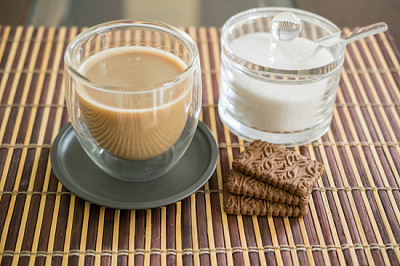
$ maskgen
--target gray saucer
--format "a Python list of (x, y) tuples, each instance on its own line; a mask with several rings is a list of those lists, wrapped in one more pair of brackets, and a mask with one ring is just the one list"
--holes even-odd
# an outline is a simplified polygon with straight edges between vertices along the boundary
[(182, 199), (192, 194), (207, 182), (214, 171), (217, 163), (218, 155), (218, 147), (214, 137), (210, 130), (201, 122), (199, 122), (195, 135), (188, 149), (175, 167), (161, 177), (149, 181), (133, 182), (119, 180), (108, 175), (101, 170), (94, 164), (81, 147), (77, 139), (74, 131), (70, 123), (63, 127), (57, 136), (52, 145), (50, 157), (52, 165), (53, 171), (61, 183), (70, 191), (85, 200), (104, 206), (121, 209), (140, 209), (157, 207), (169, 204)]

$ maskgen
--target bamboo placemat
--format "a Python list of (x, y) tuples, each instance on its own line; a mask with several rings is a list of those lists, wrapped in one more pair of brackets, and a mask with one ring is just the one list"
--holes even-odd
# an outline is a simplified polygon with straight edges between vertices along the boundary
[(89, 203), (68, 192), (52, 173), (49, 156), (52, 141), (61, 127), (69, 121), (64, 99), (63, 66), (63, 53), (69, 41), (80, 31), (76, 28), (12, 27), (0, 26), (0, 140), (0, 259), (1, 265), (118, 264), (155, 265), (168, 263), (190, 265), (240, 264), (249, 265), (292, 265), (355, 264), (398, 265), (400, 260), (400, 176), (400, 78), (399, 53), (388, 32), (348, 45), (332, 124), (328, 133), (312, 144), (295, 148), (295, 151), (322, 162), (326, 167), (326, 172), (313, 189), (309, 214), (303, 218), (265, 217), (226, 215), (222, 208), (222, 176), (230, 170), (232, 158), (243, 149), (245, 144), (222, 125), (217, 113), (219, 73), (219, 31), (215, 28), (188, 28), (187, 31), (197, 43), (201, 54), (203, 90), (202, 120), (210, 127), (219, 144), (219, 159), (216, 171), (205, 186), (184, 200), (164, 207), (135, 211), (111, 209)]

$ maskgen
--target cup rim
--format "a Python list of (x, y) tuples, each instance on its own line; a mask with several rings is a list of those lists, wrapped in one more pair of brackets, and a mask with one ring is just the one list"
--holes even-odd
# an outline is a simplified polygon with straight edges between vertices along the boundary
[(271, 78), (275, 80), (278, 78), (289, 78), (289, 83), (292, 78), (295, 82), (299, 82), (298, 78), (308, 80), (321, 77), (321, 75), (328, 74), (341, 67), (344, 60), (345, 45), (342, 45), (341, 49), (336, 57), (334, 57), (332, 62), (318, 67), (306, 69), (281, 69), (262, 66), (251, 62), (236, 55), (229, 47), (228, 43), (226, 43), (226, 35), (231, 33), (235, 26), (236, 25), (240, 26), (240, 23), (248, 19), (254, 19), (264, 17), (267, 13), (288, 11), (297, 15), (301, 15), (307, 17), (307, 22), (316, 24), (319, 23), (319, 26), (324, 26), (332, 30), (334, 34), (340, 35), (341, 31), (333, 22), (321, 16), (311, 12), (296, 8), (276, 7), (265, 7), (263, 8), (253, 8), (236, 14), (227, 20), (222, 27), (221, 36), (221, 52), (227, 55), (231, 59), (235, 59), (238, 63), (234, 62), (233, 65), (240, 71), (250, 75), (255, 76), (260, 79), (266, 78), (269, 79)]
[[(162, 22), (151, 20), (115, 20), (96, 25), (83, 31), (73, 38), (66, 48), (64, 56), (64, 62), (65, 68), (69, 73), (72, 76), (80, 82), (93, 89), (115, 94), (135, 94), (152, 93), (170, 88), (184, 80), (190, 75), (193, 70), (198, 65), (199, 55), (198, 47), (191, 37), (184, 31), (174, 26)], [(191, 57), (189, 62), (186, 66), (184, 70), (174, 77), (164, 82), (154, 85), (141, 87), (134, 90), (129, 90), (133, 87), (121, 87), (99, 83), (88, 78), (80, 73), (77, 68), (72, 65), (72, 57), (74, 52), (79, 46), (83, 42), (94, 36), (102, 33), (111, 31), (118, 28), (131, 27), (133, 26), (147, 28), (154, 28), (172, 35), (181, 40), (182, 40), (191, 53)]]

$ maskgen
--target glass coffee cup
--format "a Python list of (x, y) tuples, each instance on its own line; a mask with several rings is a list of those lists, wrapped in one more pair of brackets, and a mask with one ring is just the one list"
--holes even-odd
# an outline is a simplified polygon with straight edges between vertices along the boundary
[(65, 54), (66, 92), (67, 107), (71, 122), (81, 146), (96, 165), (110, 175), (119, 179), (134, 181), (141, 181), (160, 177), (177, 163), (188, 147), (196, 131), (201, 105), (201, 71), (197, 46), (187, 34), (177, 28), (163, 23), (150, 21), (130, 21), (125, 20), (105, 23), (88, 29), (77, 36), (68, 46)]

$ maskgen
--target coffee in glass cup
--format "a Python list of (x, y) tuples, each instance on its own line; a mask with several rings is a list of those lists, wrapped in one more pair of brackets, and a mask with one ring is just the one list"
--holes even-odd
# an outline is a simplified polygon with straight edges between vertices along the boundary
[(65, 55), (67, 91), (66, 95), (68, 111), (79, 141), (88, 155), (99, 167), (112, 176), (126, 180), (146, 180), (160, 176), (174, 166), (189, 145), (197, 125), (200, 110), (201, 94), (200, 67), (196, 44), (183, 32), (169, 25), (153, 22), (116, 21), (96, 26), (77, 36), (68, 47)]

